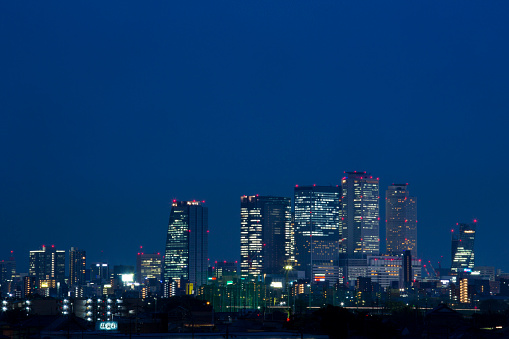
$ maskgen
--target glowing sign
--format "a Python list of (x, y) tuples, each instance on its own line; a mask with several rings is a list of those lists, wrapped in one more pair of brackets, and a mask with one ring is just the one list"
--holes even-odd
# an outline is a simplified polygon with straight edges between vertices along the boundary
[(96, 329), (98, 330), (109, 331), (113, 331), (118, 330), (118, 323), (114, 321), (103, 321), (101, 322), (97, 322)]
[(124, 283), (133, 282), (134, 280), (134, 274), (121, 274), (121, 278)]
[(281, 288), (283, 287), (282, 282), (278, 281), (275, 281), (271, 282), (270, 286), (274, 288)]

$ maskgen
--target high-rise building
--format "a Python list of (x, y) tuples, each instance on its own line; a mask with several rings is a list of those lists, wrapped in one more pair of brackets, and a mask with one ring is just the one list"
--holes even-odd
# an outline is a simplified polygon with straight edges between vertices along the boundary
[(293, 249), (293, 232), (291, 228), (291, 198), (268, 196), (241, 196), (241, 273), (242, 277), (254, 276), (258, 276), (262, 274), (276, 274), (281, 273), (286, 263), (290, 263), (294, 261)]
[(345, 172), (346, 176), (342, 180), (342, 214), (341, 218), (342, 226), (342, 232), (341, 251), (343, 258), (354, 259), (365, 258), (370, 255), (378, 255), (380, 246), (379, 227), (379, 179), (372, 177), (368, 172)]
[(215, 261), (214, 265), (211, 269), (211, 276), (212, 280), (215, 280), (220, 279), (224, 277), (232, 277), (232, 278), (237, 276), (238, 267), (237, 261), (233, 262), (223, 261)]
[(101, 283), (105, 282), (110, 279), (109, 272), (109, 267), (108, 263), (101, 262), (97, 262), (90, 265), (90, 280), (94, 282)]
[(195, 289), (207, 282), (208, 260), (208, 208), (203, 206), (202, 202), (196, 201), (179, 201), (173, 200), (169, 221), (167, 236), (165, 257), (164, 280), (179, 280), (181, 283), (185, 281), (191, 283)]
[(474, 267), (474, 244), (477, 222), (475, 219), (474, 222), (469, 224), (463, 223), (457, 224), (458, 232), (452, 232), (452, 243), (451, 252), (452, 262), (451, 269), (452, 273), (460, 273), (466, 270), (472, 270)]
[(29, 264), (29, 276), (35, 277), (38, 280), (48, 280), (63, 281), (65, 278), (65, 250), (56, 250), (55, 245), (47, 246), (43, 245), (41, 250), (30, 251)]
[(0, 263), (0, 279), (1, 291), (5, 292), (9, 289), (9, 285), (13, 280), (16, 275), (16, 263), (12, 250), (11, 252), (11, 257), (7, 260), (1, 260)]
[(402, 263), (403, 269), (403, 280), (402, 278), (403, 286), (406, 288), (410, 287), (410, 286), (414, 279), (413, 277), (412, 268), (412, 254), (411, 250), (405, 250), (403, 254), (403, 259)]
[(71, 247), (69, 254), (69, 268), (70, 286), (77, 286), (81, 285), (85, 283), (86, 267), (86, 250), (80, 250), (75, 247)]
[(408, 184), (394, 184), (390, 186), (386, 192), (386, 239), (387, 253), (390, 255), (398, 255), (403, 253), (407, 250), (411, 251), (412, 256), (417, 257), (417, 198), (409, 195)]
[(297, 186), (294, 190), (294, 212), (295, 256), (298, 270), (305, 271), (306, 277), (314, 281), (323, 281), (338, 282), (338, 259), (341, 234), (340, 221), (341, 199), (341, 188), (336, 186)]
[(151, 254), (139, 252), (137, 256), (136, 275), (136, 282), (143, 283), (147, 279), (154, 279), (161, 280), (162, 276), (162, 258), (161, 253), (155, 253)]

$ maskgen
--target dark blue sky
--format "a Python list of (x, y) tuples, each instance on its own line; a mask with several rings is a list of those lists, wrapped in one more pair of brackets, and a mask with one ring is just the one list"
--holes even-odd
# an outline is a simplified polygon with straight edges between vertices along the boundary
[(21, 269), (27, 271), (28, 251), (47, 243), (62, 249), (74, 246), (86, 249), (90, 261), (107, 259), (113, 264), (133, 264), (140, 244), (149, 252), (163, 251), (171, 199), (205, 199), (209, 208), (211, 259), (238, 259), (240, 194), (266, 194), (292, 196), (294, 184), (339, 184), (343, 171), (365, 170), (380, 178), (382, 198), (391, 182), (409, 182), (411, 193), (418, 197), (419, 249), (425, 260), (443, 258), (450, 265), (450, 228), (456, 223), (479, 219), (476, 247), (477, 263), (509, 270), (507, 243), (509, 237), (508, 208), (508, 155), (509, 37), (508, 2), (308, 1), (228, 1), (178, 2), (91, 1), (59, 2), (0, 2), (0, 184), (0, 260), (14, 250)]

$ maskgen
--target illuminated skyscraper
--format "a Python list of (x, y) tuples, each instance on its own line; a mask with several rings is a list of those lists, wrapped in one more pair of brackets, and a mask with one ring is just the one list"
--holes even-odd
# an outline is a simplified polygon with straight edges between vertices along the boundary
[(194, 201), (178, 201), (174, 200), (171, 209), (166, 244), (164, 276), (164, 281), (172, 280), (192, 283), (195, 289), (207, 282), (208, 260), (208, 208), (203, 206), (202, 202)]
[(65, 250), (56, 250), (54, 244), (49, 247), (43, 245), (41, 250), (30, 251), (29, 264), (29, 276), (35, 277), (38, 280), (54, 280), (58, 282), (65, 280)]
[(267, 196), (241, 196), (241, 273), (242, 277), (247, 277), (248, 275), (257, 276), (261, 274), (274, 274), (281, 273), (286, 262), (294, 262), (293, 247), (293, 231), (291, 228), (291, 198)]
[(343, 258), (354, 259), (360, 259), (365, 258), (369, 255), (379, 255), (380, 240), (379, 235), (379, 179), (372, 177), (369, 173), (363, 172), (345, 172), (346, 176), (342, 180), (342, 242), (341, 251)]
[(407, 250), (410, 250), (413, 257), (417, 257), (417, 201), (416, 197), (410, 197), (408, 189), (408, 184), (394, 184), (390, 186), (386, 192), (386, 225), (387, 253), (390, 255), (398, 255), (403, 253)]
[(86, 251), (73, 247), (70, 248), (69, 255), (69, 269), (70, 285), (73, 286), (81, 285), (85, 283), (86, 265)]
[(137, 256), (136, 275), (136, 279), (139, 283), (143, 283), (147, 279), (154, 279), (161, 280), (162, 272), (162, 258), (160, 253), (156, 253), (150, 254), (139, 252)]
[(460, 273), (467, 269), (474, 269), (474, 244), (477, 222), (475, 219), (474, 222), (470, 224), (461, 223), (457, 224), (458, 228), (458, 232), (452, 232), (452, 260), (451, 271), (454, 273)]
[(341, 190), (339, 187), (327, 186), (299, 186), (297, 185), (294, 190), (294, 217), (295, 239), (295, 255), (297, 263), (297, 269), (306, 272), (306, 277), (316, 281), (322, 281), (327, 280), (333, 282), (338, 281), (338, 262), (339, 248), (341, 236), (340, 222), (341, 198)]

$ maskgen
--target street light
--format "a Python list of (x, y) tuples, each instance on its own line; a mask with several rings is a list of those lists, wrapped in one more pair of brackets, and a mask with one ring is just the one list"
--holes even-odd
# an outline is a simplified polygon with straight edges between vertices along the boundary
[(290, 304), (290, 292), (289, 288), (288, 273), (294, 268), (290, 265), (283, 266), (285, 267), (284, 268), (286, 273), (286, 281), (285, 279), (286, 290), (288, 302), (288, 306), (291, 307)]

